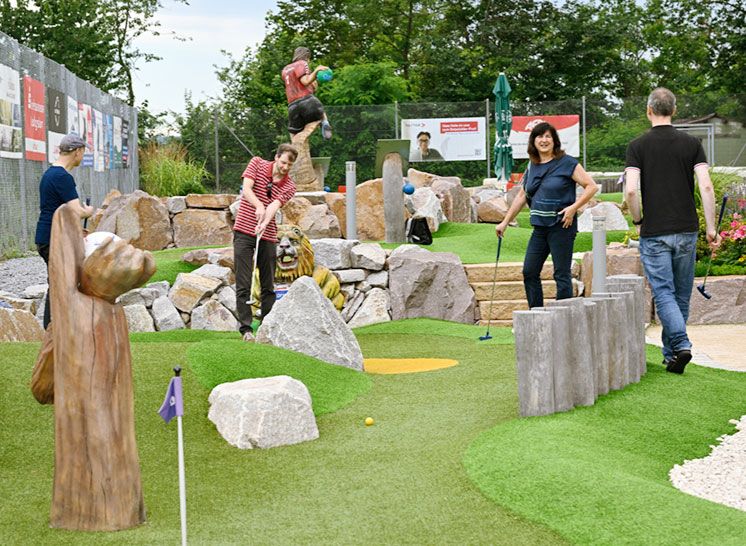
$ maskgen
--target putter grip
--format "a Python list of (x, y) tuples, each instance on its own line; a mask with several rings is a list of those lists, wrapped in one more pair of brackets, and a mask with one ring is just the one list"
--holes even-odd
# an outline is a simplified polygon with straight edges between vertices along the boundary
[[(85, 218), (83, 224), (83, 228), (84, 230), (87, 229), (88, 218)], [(90, 206), (91, 198), (89, 197), (87, 197), (85, 201), (86, 206)]]
[(723, 218), (726, 205), (728, 199), (728, 195), (724, 195), (722, 201), (719, 215), (718, 222), (716, 226), (716, 231), (719, 230)]

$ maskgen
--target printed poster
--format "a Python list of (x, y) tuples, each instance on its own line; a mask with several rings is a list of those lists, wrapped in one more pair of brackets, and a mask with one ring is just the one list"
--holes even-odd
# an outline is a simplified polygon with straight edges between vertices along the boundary
[(93, 140), (94, 170), (98, 172), (104, 172), (104, 126), (103, 115), (101, 111), (93, 109)]
[(579, 115), (548, 115), (546, 116), (513, 116), (512, 127), (509, 138), (509, 142), (513, 149), (513, 157), (517, 159), (528, 158), (527, 146), (531, 131), (539, 122), (547, 122), (554, 126), (558, 133), (563, 150), (569, 155), (577, 158), (580, 154), (580, 148)]
[(79, 116), (79, 105), (77, 100), (68, 96), (67, 99), (67, 123), (66, 134), (74, 133), (84, 138), (83, 132), (81, 132)]
[(86, 167), (94, 167), (94, 142), (93, 119), (93, 112), (91, 106), (83, 103), (79, 103), (79, 123), (80, 135), (86, 142), (88, 147), (84, 154), (81, 166)]
[(47, 157), (46, 140), (45, 87), (43, 83), (28, 76), (24, 76), (23, 80), (24, 90), (24, 111), (25, 121), (24, 125), (25, 141), (25, 147), (26, 151), (25, 156), (26, 160), (45, 161)]
[(104, 139), (104, 169), (109, 170), (113, 168), (114, 159), (113, 140), (113, 116), (110, 114), (104, 114), (104, 126), (105, 130)]
[(122, 168), (122, 119), (117, 116), (113, 116), (113, 141), (114, 159), (113, 168), (120, 169)]
[(0, 157), (22, 159), (22, 140), (23, 136), (21, 112), (21, 96), (19, 72), (5, 65), (0, 64)]
[(410, 154), (409, 161), (457, 161), (486, 160), (486, 125), (484, 117), (472, 117), (468, 118), (449, 118), (405, 119), (401, 120), (401, 138), (410, 140)]
[(123, 168), (129, 168), (129, 150), (128, 146), (129, 140), (129, 120), (123, 119), (122, 122), (122, 164)]
[[(51, 164), (59, 158), (59, 144), (61, 140), (65, 135), (67, 130), (67, 115), (68, 111), (67, 96), (63, 93), (51, 88), (47, 88), (47, 117), (48, 129), (47, 138), (48, 160)], [(77, 119), (77, 110), (75, 116)]]

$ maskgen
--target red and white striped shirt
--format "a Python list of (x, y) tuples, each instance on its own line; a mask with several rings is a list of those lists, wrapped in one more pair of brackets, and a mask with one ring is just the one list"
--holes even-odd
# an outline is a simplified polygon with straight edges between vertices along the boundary
[[(274, 166), (274, 161), (267, 161), (255, 156), (249, 163), (241, 177), (255, 181), (251, 189), (261, 203), (266, 207), (274, 200), (278, 200), (283, 207), (295, 194), (297, 188), (292, 178), (288, 175), (278, 182), (272, 182), (272, 174)], [(256, 222), (255, 209), (241, 193), (240, 205), (234, 226), (234, 230), (253, 236), (255, 235)], [(261, 238), (270, 242), (277, 242), (277, 228), (274, 216), (268, 224)], [(271, 196), (267, 191), (271, 187)]]

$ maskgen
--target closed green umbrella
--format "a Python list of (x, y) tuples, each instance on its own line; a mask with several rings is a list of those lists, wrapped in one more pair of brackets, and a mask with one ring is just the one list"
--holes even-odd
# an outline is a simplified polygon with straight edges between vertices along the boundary
[(512, 148), (509, 143), (509, 137), (512, 126), (512, 117), (509, 100), (511, 88), (504, 73), (502, 71), (496, 81), (493, 91), (495, 98), (495, 110), (496, 136), (494, 150), (494, 168), (497, 178), (503, 180), (509, 180), (512, 172), (513, 164)]

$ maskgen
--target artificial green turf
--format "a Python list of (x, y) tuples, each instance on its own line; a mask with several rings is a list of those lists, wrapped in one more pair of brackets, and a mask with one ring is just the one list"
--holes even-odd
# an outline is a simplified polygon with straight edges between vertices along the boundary
[(736, 431), (727, 421), (745, 414), (746, 382), (739, 373), (689, 366), (683, 376), (668, 375), (660, 364), (660, 349), (648, 347), (648, 372), (640, 383), (603, 397), (593, 407), (581, 408), (565, 413), (505, 422), (482, 434), (470, 447), (465, 457), (466, 471), (489, 498), (525, 517), (545, 524), (569, 540), (579, 544), (743, 544), (746, 533), (746, 516), (743, 512), (681, 493), (669, 483), (668, 472), (673, 466), (687, 460), (706, 456), (718, 436)]
[(436, 319), (422, 318), (414, 320), (405, 320), (384, 322), (354, 329), (356, 336), (371, 334), (413, 334), (437, 336), (449, 336), (465, 338), (474, 341), (479, 340), (482, 345), (497, 344), (514, 344), (511, 328), (491, 326), (490, 331), (491, 339), (482, 341), (478, 338), (486, 334), (486, 327), (479, 328), (472, 325), (455, 323)]
[[(451, 252), (457, 254), (464, 264), (487, 263), (494, 262), (496, 257), (497, 239), (495, 233), (495, 225), (485, 223), (467, 224), (447, 222), (440, 225), (439, 230), (433, 234), (433, 244), (423, 248), (436, 252)], [(523, 262), (526, 249), (532, 230), (528, 222), (527, 211), (522, 211), (517, 218), (519, 227), (511, 227), (506, 231), (502, 244), (500, 262)], [(575, 241), (574, 252), (585, 252), (592, 250), (592, 233), (578, 233)], [(624, 241), (625, 231), (608, 231), (607, 236), (607, 242)], [(394, 243), (381, 243), (381, 247), (393, 249), (401, 245)]]
[(624, 192), (613, 192), (611, 193), (606, 193), (596, 194), (593, 198), (599, 201), (610, 202), (614, 202), (620, 204), (624, 201)]
[(152, 253), (155, 259), (157, 269), (155, 273), (148, 283), (156, 282), (166, 280), (172, 285), (179, 273), (188, 273), (194, 270), (201, 266), (191, 264), (181, 261), (181, 257), (189, 251), (204, 248), (223, 248), (220, 246), (205, 246), (203, 247), (173, 248), (159, 251), (153, 251)]

